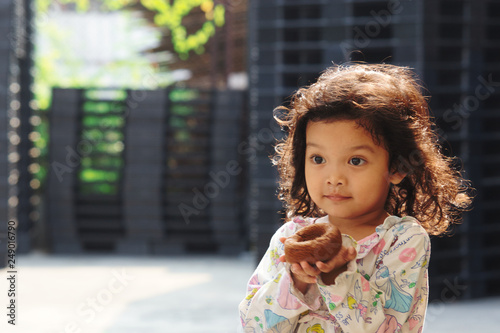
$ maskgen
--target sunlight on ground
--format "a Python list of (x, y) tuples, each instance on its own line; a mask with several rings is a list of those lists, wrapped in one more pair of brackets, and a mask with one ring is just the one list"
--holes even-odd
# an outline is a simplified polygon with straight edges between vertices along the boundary
[[(131, 266), (119, 267), (91, 267), (23, 267), (19, 269), (17, 277), (18, 281), (17, 315), (15, 332), (36, 332), (40, 333), (49, 332), (53, 333), (66, 332), (95, 333), (110, 325), (129, 304), (155, 296), (206, 283), (211, 280), (211, 275), (206, 273), (171, 273), (168, 269), (160, 267), (135, 267)], [(0, 271), (1, 280), (0, 289), (5, 292), (8, 288), (6, 277), (7, 273), (5, 269)], [(0, 325), (2, 332), (13, 327), (4, 319)], [(40, 323), (45, 323), (44, 327), (40, 327)]]

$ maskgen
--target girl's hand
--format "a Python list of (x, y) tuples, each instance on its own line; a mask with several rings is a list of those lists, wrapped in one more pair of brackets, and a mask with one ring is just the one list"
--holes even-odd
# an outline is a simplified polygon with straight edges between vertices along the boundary
[(324, 273), (328, 273), (345, 265), (350, 261), (356, 258), (357, 254), (355, 248), (351, 246), (347, 248), (342, 246), (338, 254), (331, 259), (325, 263), (320, 261), (316, 262), (316, 266), (320, 271)]
[(347, 263), (355, 259), (357, 254), (355, 248), (351, 246), (347, 248), (343, 246), (340, 250), (338, 254), (327, 262), (317, 262), (316, 267), (322, 272), (321, 275), (322, 280), (326, 285), (330, 285), (334, 284), (336, 277), (343, 272), (347, 270)]
[[(319, 269), (311, 265), (308, 262), (304, 261), (299, 263), (291, 263), (291, 278), (293, 279), (295, 287), (300, 291), (305, 294), (309, 287), (309, 285), (313, 284), (317, 282), (317, 276), (322, 273)], [(279, 256), (279, 261), (286, 262), (285, 255)], [(286, 241), (287, 237), (281, 237), (280, 240), (283, 244)]]
[[(341, 273), (346, 270), (348, 262), (356, 258), (356, 251), (354, 247), (349, 247), (347, 248), (343, 246), (340, 250), (338, 254), (328, 261), (326, 263), (319, 261), (312, 265), (309, 263), (304, 261), (299, 263), (292, 263), (291, 267), (292, 277), (297, 284), (304, 285), (311, 284), (317, 282), (317, 276), (321, 274), (323, 282), (324, 282), (328, 285), (333, 283), (336, 277)], [(282, 262), (286, 262), (285, 256), (283, 255), (278, 259)], [(280, 240), (283, 244), (286, 240), (286, 237), (281, 237)], [(301, 288), (297, 288), (302, 291)]]

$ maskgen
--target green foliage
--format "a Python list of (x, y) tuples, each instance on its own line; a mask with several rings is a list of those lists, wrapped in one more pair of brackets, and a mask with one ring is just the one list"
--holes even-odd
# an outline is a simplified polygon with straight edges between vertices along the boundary
[[(225, 12), (223, 5), (218, 5), (214, 6), (213, 0), (173, 0), (172, 4), (165, 0), (141, 0), (142, 5), (149, 10), (156, 11), (155, 22), (158, 26), (165, 26), (171, 31), (172, 41), (175, 50), (182, 59), (187, 59), (190, 51), (194, 51), (199, 54), (204, 52), (204, 46), (215, 33), (216, 26), (222, 26), (225, 22), (224, 16)], [(207, 20), (198, 31), (193, 34), (188, 35), (186, 29), (182, 24), (182, 19), (192, 11), (195, 7), (200, 7), (204, 13)]]
[[(156, 12), (154, 20), (159, 27), (165, 27), (169, 29), (172, 37), (172, 42), (175, 51), (181, 59), (188, 59), (190, 50), (201, 55), (205, 50), (205, 45), (208, 41), (215, 33), (216, 27), (222, 27), (225, 23), (225, 7), (221, 4), (215, 5), (213, 0), (111, 0), (102, 0), (102, 8), (106, 10), (115, 11), (129, 7), (140, 2), (146, 9)], [(192, 34), (188, 35), (186, 29), (182, 24), (183, 18), (189, 14), (193, 9), (199, 7), (205, 14), (206, 21), (199, 30)], [(59, 2), (65, 4), (74, 3), (78, 11), (82, 12), (87, 11), (90, 7), (90, 0), (59, 0)], [(46, 13), (50, 6), (51, 0), (36, 0), (36, 8), (39, 13)]]
[(96, 90), (92, 89), (85, 92), (86, 101), (82, 104), (83, 110), (81, 122), (82, 130), (81, 141), (88, 144), (78, 172), (78, 190), (80, 194), (91, 195), (91, 194), (110, 195), (117, 194), (120, 184), (121, 170), (124, 164), (123, 154), (124, 144), (124, 135), (123, 130), (125, 123), (125, 105), (126, 91), (118, 89), (108, 90)]
[(119, 175), (117, 172), (92, 169), (88, 168), (83, 170), (82, 171), (79, 176), (80, 176), (81, 180), (87, 182), (117, 182), (119, 179)]
[(109, 10), (117, 10), (125, 8), (138, 2), (138, 0), (104, 0), (103, 3), (103, 7)]
[(175, 89), (170, 92), (169, 96), (169, 100), (173, 102), (186, 101), (197, 99), (199, 95), (199, 91), (195, 90), (185, 89)]

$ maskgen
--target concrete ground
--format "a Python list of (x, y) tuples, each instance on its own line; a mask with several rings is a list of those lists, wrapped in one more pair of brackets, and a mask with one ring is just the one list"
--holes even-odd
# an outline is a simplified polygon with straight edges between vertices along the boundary
[[(137, 257), (103, 256), (50, 256), (38, 254), (19, 256), (16, 261), (16, 294), (16, 326), (8, 324), (9, 283), (7, 279), (10, 275), (5, 268), (0, 271), (0, 307), (4, 313), (0, 315), (0, 332), (53, 333), (160, 333), (178, 332), (201, 333), (237, 333), (238, 317), (237, 305), (244, 296), (246, 283), (254, 268), (254, 262), (251, 256), (229, 257), (206, 256), (186, 257)], [(500, 298), (493, 298), (455, 303), (436, 302), (428, 308), (426, 333), (497, 332), (500, 326)]]

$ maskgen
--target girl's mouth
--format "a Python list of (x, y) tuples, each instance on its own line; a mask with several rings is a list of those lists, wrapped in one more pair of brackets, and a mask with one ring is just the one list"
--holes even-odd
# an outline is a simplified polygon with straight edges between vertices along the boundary
[(342, 201), (352, 198), (350, 197), (337, 194), (332, 194), (330, 195), (325, 195), (325, 197), (332, 201), (337, 201), (335, 202)]

